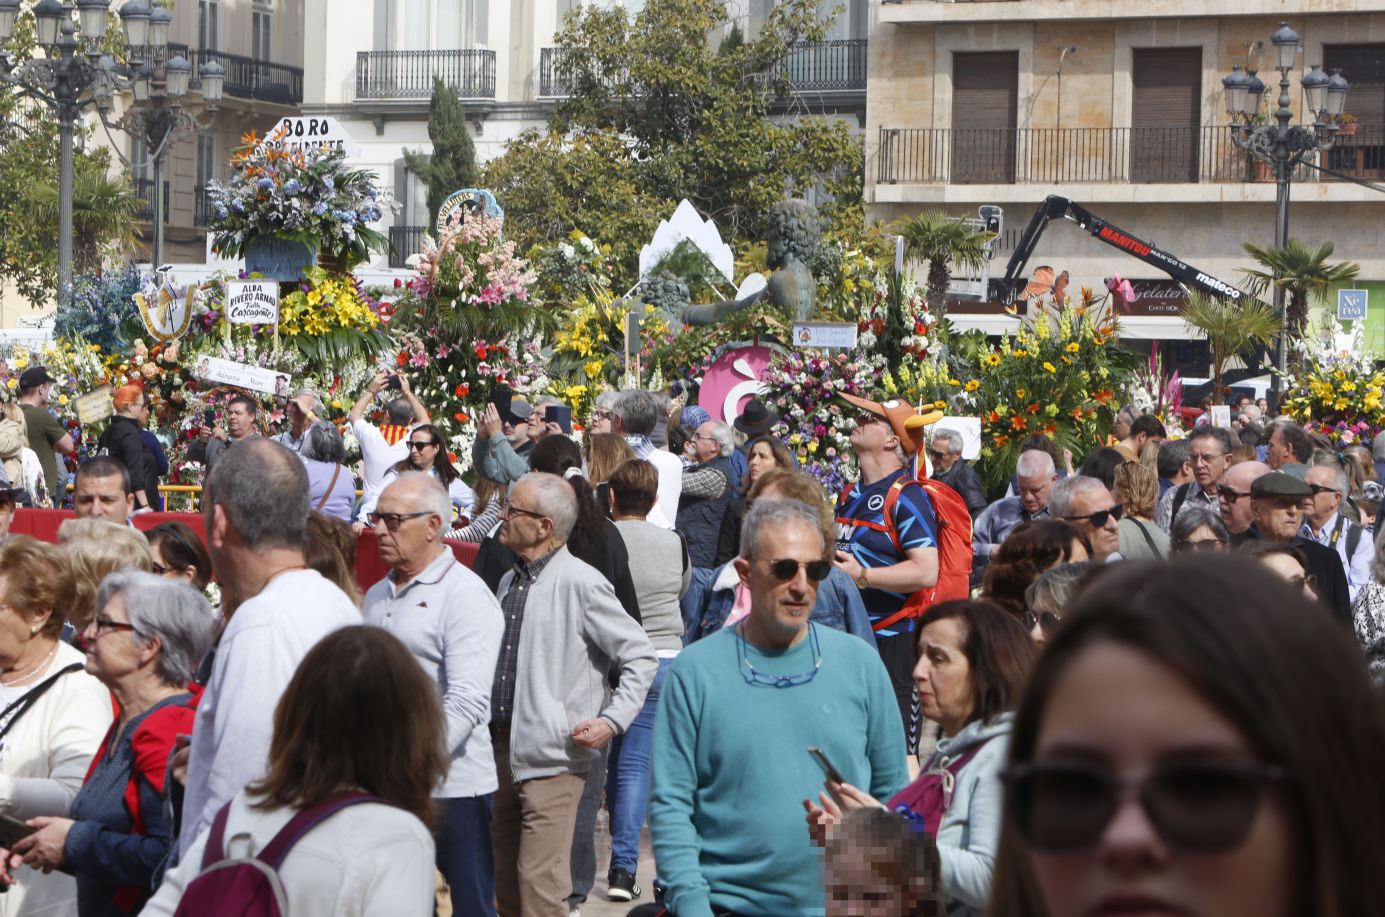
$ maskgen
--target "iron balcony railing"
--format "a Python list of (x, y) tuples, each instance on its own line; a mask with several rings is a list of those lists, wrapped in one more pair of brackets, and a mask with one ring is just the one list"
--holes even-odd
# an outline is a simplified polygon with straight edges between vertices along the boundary
[[(151, 222), (153, 217), (154, 182), (152, 179), (136, 178), (133, 183), (136, 196), (143, 201), (136, 213), (136, 218), (143, 222)], [(166, 225), (169, 221), (170, 207), (170, 200), (169, 181), (163, 181), (163, 221)]]
[(464, 50), (377, 51), (357, 52), (356, 99), (425, 99), (431, 96), (434, 78), (439, 78), (464, 99), (494, 99), (496, 90), (496, 53), (491, 50), (468, 49)]
[(418, 226), (396, 225), (389, 228), (389, 241), (390, 245), (389, 264), (391, 268), (407, 268), (406, 262), (409, 257), (422, 251), (423, 236), (427, 230), (427, 226)]
[(201, 88), (200, 72), (202, 64), (215, 61), (227, 71), (223, 91), (225, 96), (273, 102), (288, 105), (299, 105), (303, 99), (303, 72), (302, 68), (268, 62), (250, 57), (208, 49), (191, 49), (186, 46), (170, 43), (170, 54), (179, 53), (186, 57), (192, 66), (191, 88), (196, 90)]
[[(866, 84), (868, 42), (863, 39), (797, 43), (790, 50), (787, 56), (764, 76), (767, 81), (787, 77), (793, 92), (825, 92), (864, 91)], [(573, 95), (573, 81), (562, 67), (566, 49), (555, 47), (541, 48), (539, 72), (539, 96), (545, 98), (559, 98)]]
[(211, 217), (211, 195), (209, 190), (204, 187), (194, 189), (194, 217), (193, 226), (198, 227), (208, 227)]
[[(886, 183), (1018, 184), (1031, 183), (1224, 183), (1273, 180), (1272, 170), (1233, 145), (1228, 126), (1211, 125), (1202, 127), (1005, 129), (881, 128), (877, 156), (877, 182)], [(1385, 178), (1385, 125), (1359, 125), (1353, 136), (1337, 138), (1334, 148), (1320, 155), (1316, 164), (1351, 178)], [(1304, 164), (1294, 171), (1294, 181), (1342, 180)]]

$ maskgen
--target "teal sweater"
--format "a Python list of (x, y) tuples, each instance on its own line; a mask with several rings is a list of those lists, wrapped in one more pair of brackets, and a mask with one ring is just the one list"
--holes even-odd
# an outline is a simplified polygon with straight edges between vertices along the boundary
[[(667, 903), (677, 917), (711, 917), (713, 904), (750, 917), (803, 917), (823, 913), (824, 899), (820, 854), (809, 840), (802, 802), (823, 790), (824, 776), (805, 748), (818, 745), (847, 780), (885, 801), (908, 782), (902, 725), (889, 678), (878, 655), (860, 639), (834, 630), (815, 627), (821, 650), (822, 668), (808, 684), (786, 688), (750, 684), (739, 658), (736, 628), (726, 628), (688, 647), (675, 660), (662, 687), (654, 735), (649, 821), (660, 878), (668, 884)], [(748, 659), (758, 673), (795, 674), (812, 671), (814, 661), (811, 637), (783, 652), (767, 652), (747, 645)]]

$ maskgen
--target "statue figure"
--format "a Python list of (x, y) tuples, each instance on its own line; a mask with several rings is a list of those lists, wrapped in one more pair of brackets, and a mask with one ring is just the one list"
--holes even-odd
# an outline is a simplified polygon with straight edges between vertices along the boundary
[(774, 271), (765, 287), (739, 299), (690, 306), (683, 312), (682, 321), (690, 326), (703, 326), (713, 324), (734, 312), (749, 308), (767, 295), (771, 302), (791, 313), (797, 321), (811, 321), (815, 310), (816, 282), (811, 269), (821, 234), (819, 215), (813, 205), (802, 199), (786, 199), (774, 205), (769, 214), (770, 225), (767, 242), (767, 264)]

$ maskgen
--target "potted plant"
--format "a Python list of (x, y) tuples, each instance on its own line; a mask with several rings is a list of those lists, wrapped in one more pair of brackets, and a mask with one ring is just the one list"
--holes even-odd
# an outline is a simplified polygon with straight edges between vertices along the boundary
[(1349, 113), (1343, 113), (1338, 120), (1339, 129), (1338, 134), (1338, 138), (1347, 138), (1354, 137), (1357, 131), (1357, 119)]
[(384, 208), (393, 206), (387, 194), (377, 189), (373, 172), (348, 168), (343, 151), (331, 146), (287, 150), (273, 134), (262, 141), (251, 131), (231, 157), (232, 175), (226, 184), (209, 183), (214, 249), (224, 257), (245, 257), (247, 270), (281, 282), (296, 281), (306, 268), (317, 262), (339, 274), (388, 246), (387, 238), (367, 225), (382, 218)]

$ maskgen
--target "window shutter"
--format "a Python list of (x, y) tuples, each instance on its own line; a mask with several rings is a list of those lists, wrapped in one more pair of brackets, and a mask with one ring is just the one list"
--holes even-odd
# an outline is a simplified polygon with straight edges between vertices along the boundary
[(954, 54), (952, 117), (952, 181), (959, 183), (1012, 183), (1015, 179), (1015, 144), (1017, 117), (1018, 51), (1002, 52), (971, 52)]
[(1361, 125), (1385, 125), (1385, 44), (1365, 45), (1329, 45), (1324, 48), (1324, 72), (1331, 75), (1333, 68), (1339, 68), (1350, 86), (1346, 100), (1345, 111), (1355, 116)]
[(1197, 180), (1202, 60), (1202, 48), (1143, 48), (1134, 50), (1132, 81), (1131, 180), (1138, 182), (1181, 182)]

